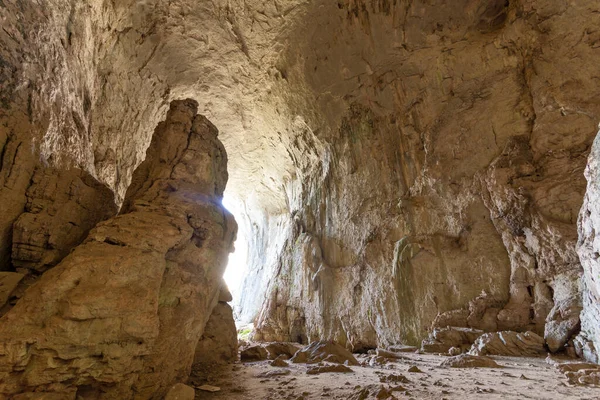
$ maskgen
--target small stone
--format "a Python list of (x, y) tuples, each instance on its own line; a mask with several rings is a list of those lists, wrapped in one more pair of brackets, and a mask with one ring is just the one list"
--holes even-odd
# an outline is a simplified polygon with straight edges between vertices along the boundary
[(386, 376), (380, 377), (380, 382), (383, 383), (391, 383), (389, 384), (396, 383), (409, 383), (410, 381), (409, 379), (402, 375), (392, 374)]
[(502, 368), (502, 366), (498, 365), (494, 360), (488, 357), (484, 356), (475, 356), (467, 354), (462, 354), (462, 355), (451, 357), (446, 360), (439, 365), (444, 367), (461, 368)]
[(181, 383), (177, 383), (169, 390), (164, 400), (194, 400), (195, 396), (195, 390), (191, 387)]
[(217, 392), (221, 390), (220, 387), (209, 385), (205, 384), (207, 385), (203, 385), (196, 388), (203, 391), (212, 392)]
[(462, 352), (461, 348), (457, 347), (451, 347), (448, 352), (451, 356), (456, 356), (462, 354)]
[(406, 357), (398, 353), (378, 348), (376, 351), (376, 355), (379, 357), (391, 359), (406, 359)]
[(285, 361), (284, 357), (280, 356), (274, 360), (270, 362), (270, 365), (274, 367), (289, 367), (289, 364)]
[(263, 372), (258, 374), (257, 377), (264, 378), (269, 378), (279, 376), (283, 376), (288, 375), (292, 372), (288, 369), (277, 369), (279, 370), (274, 370)]
[(422, 373), (422, 371), (416, 366), (411, 366), (408, 370), (408, 372), (415, 373)]
[(308, 369), (306, 373), (312, 375), (323, 373), (350, 373), (354, 371), (347, 366), (340, 364), (336, 365), (331, 365), (319, 366), (313, 367)]

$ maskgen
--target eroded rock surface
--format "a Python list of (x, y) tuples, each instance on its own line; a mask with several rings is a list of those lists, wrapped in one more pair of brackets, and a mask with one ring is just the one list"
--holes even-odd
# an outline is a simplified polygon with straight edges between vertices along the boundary
[(12, 264), (18, 271), (40, 273), (55, 265), (65, 257), (73, 248), (84, 240), (89, 232), (96, 224), (117, 214), (117, 207), (114, 201), (114, 195), (111, 190), (84, 171), (77, 169), (63, 171), (52, 168), (38, 168), (32, 178), (32, 183), (27, 192), (27, 203), (24, 212), (13, 225)]
[(444, 328), (438, 328), (434, 329), (429, 338), (423, 341), (421, 347), (422, 351), (436, 353), (447, 353), (452, 348), (457, 348), (463, 350), (470, 348), (477, 338), (483, 334), (483, 331), (469, 328), (451, 327)]
[(314, 342), (298, 351), (291, 360), (293, 363), (304, 363), (313, 364), (323, 361), (341, 364), (345, 363), (349, 365), (358, 365), (358, 362), (352, 354), (342, 346), (334, 342), (324, 341), (320, 341), (318, 342)]
[(568, 379), (570, 384), (575, 385), (581, 385), (600, 386), (600, 368), (597, 364), (583, 363), (579, 362), (577, 363), (573, 363), (565, 362), (567, 363), (562, 363), (557, 366), (558, 370), (564, 374)]
[(268, 353), (264, 346), (260, 345), (252, 345), (242, 348), (240, 353), (240, 357), (242, 361), (249, 361), (247, 362), (266, 360), (268, 357)]
[(218, 302), (212, 312), (196, 348), (194, 358), (194, 363), (201, 364), (224, 364), (234, 362), (238, 356), (238, 347), (237, 334), (231, 306), (225, 302)]
[(159, 399), (178, 381), (185, 380), (189, 374), (196, 345), (218, 300), (222, 274), (236, 233), (236, 224), (232, 217), (221, 205), (221, 198), (227, 179), (225, 150), (217, 138), (217, 130), (206, 118), (197, 114), (197, 105), (193, 100), (173, 102), (166, 120), (156, 128), (145, 160), (136, 171), (121, 214), (97, 225), (84, 242), (56, 266), (45, 273), (41, 278), (0, 322), (0, 393), (7, 395), (34, 391), (67, 399), (92, 396), (109, 399)]
[(292, 221), (276, 233), (287, 237), (257, 320), (257, 337), (274, 340), (331, 338), (354, 349), (371, 348), (396, 343), (419, 344), (438, 315), (454, 310), (451, 325), (489, 331), (507, 330), (532, 331), (547, 339), (551, 350), (559, 350), (577, 330), (577, 311), (582, 305), (579, 284), (581, 268), (575, 249), (577, 238), (576, 222), (585, 190), (583, 171), (600, 115), (595, 64), (600, 61), (597, 44), (598, 5), (591, 0), (573, 4), (546, 0), (494, 3), (492, 15), (487, 13), (490, 2), (467, 0), (456, 2), (384, 2), (350, 1), (326, 4), (307, 12), (310, 22), (298, 28), (297, 44), (284, 54), (287, 82), (304, 98), (295, 98), (296, 111), (310, 109), (314, 114), (292, 148), (300, 182), (290, 188)]
[(584, 272), (582, 277), (583, 295), (583, 311), (581, 315), (581, 333), (575, 342), (579, 355), (593, 362), (599, 362), (598, 350), (600, 348), (600, 244), (597, 239), (597, 234), (600, 230), (600, 134), (594, 142), (585, 173), (587, 181), (587, 189), (578, 222), (579, 238), (577, 250), (582, 263)]
[(463, 354), (457, 356), (451, 357), (441, 363), (440, 366), (446, 367), (459, 368), (503, 368), (492, 359), (492, 358), (484, 356), (471, 355), (467, 354)]
[(473, 355), (492, 355), (515, 356), (538, 356), (547, 353), (544, 339), (533, 332), (528, 332), (520, 333), (509, 331), (500, 331), (502, 332), (487, 333), (480, 336), (476, 339), (469, 353)]
[(296, 343), (282, 342), (274, 342), (270, 343), (256, 343), (250, 344), (241, 349), (241, 359), (244, 361), (256, 361), (269, 359), (270, 360), (286, 360), (292, 358), (298, 351), (302, 349), (302, 346)]
[(19, 273), (9, 272), (0, 272), (0, 310), (6, 304), (14, 290), (16, 289), (20, 281), (23, 279), (24, 275)]

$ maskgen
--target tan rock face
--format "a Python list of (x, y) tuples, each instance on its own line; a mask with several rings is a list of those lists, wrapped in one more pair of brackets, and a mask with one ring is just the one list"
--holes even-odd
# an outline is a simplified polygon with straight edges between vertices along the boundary
[(233, 316), (233, 312), (231, 306), (224, 302), (219, 302), (214, 308), (206, 325), (201, 338), (197, 345), (195, 350), (194, 361), (195, 364), (209, 365), (214, 364), (224, 364), (231, 363), (237, 360), (238, 356), (238, 347), (237, 332)]
[(27, 202), (24, 213), (17, 219), (13, 227), (12, 264), (18, 271), (40, 273), (55, 265), (67, 255), (69, 251), (84, 240), (88, 233), (97, 223), (115, 215), (117, 211), (112, 191), (85, 172), (77, 169), (63, 171), (50, 168), (36, 170), (32, 178), (32, 183), (27, 192)]
[[(256, 320), (257, 336), (270, 340), (295, 340), (328, 337), (355, 348), (398, 343), (419, 343), (437, 316), (456, 309), (452, 317), (462, 319), (460, 326), (486, 330), (530, 330), (545, 336), (552, 351), (560, 349), (577, 329), (581, 300), (579, 282), (581, 268), (575, 249), (577, 239), (576, 220), (585, 190), (583, 171), (600, 115), (600, 107), (591, 100), (599, 95), (590, 60), (598, 60), (592, 24), (598, 22), (597, 3), (583, 2), (572, 8), (561, 2), (538, 0), (500, 4), (496, 19), (488, 16), (487, 3), (467, 0), (459, 2), (343, 2), (321, 6), (299, 30), (296, 46), (285, 54), (288, 82), (313, 96), (309, 101), (296, 98), (297, 111), (312, 109), (311, 129), (299, 136), (293, 148), (301, 181), (291, 192), (301, 199), (290, 202), (293, 220), (264, 304)], [(324, 161), (317, 165), (306, 160), (314, 155)]]
[(24, 275), (22, 274), (10, 272), (0, 272), (0, 310), (5, 305), (21, 280), (23, 279)]
[(156, 128), (146, 159), (137, 170), (126, 197), (125, 208), (120, 215), (101, 223), (91, 231), (87, 239), (54, 268), (50, 269), (0, 321), (0, 393), (9, 394), (32, 391), (57, 393), (65, 398), (85, 397), (94, 394), (109, 399), (140, 399), (161, 398), (176, 381), (185, 379), (189, 373), (195, 348), (218, 298), (223, 270), (236, 233), (236, 223), (220, 203), (226, 180), (226, 153), (217, 138), (217, 130), (204, 117), (197, 115), (197, 103), (188, 100), (173, 103), (166, 120)]

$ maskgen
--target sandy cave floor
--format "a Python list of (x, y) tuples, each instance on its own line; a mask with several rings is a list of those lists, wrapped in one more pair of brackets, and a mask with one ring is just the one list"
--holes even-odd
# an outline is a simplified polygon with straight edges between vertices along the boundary
[[(352, 367), (354, 373), (325, 373), (318, 375), (307, 375), (307, 364), (292, 364), (287, 368), (271, 367), (268, 361), (235, 364), (202, 371), (195, 367), (189, 382), (193, 387), (207, 384), (219, 387), (221, 391), (212, 393), (196, 389), (196, 399), (218, 400), (255, 399), (283, 399), (300, 400), (328, 398), (333, 399), (367, 399), (378, 398), (371, 395), (382, 388), (390, 389), (397, 388), (390, 393), (395, 397), (379, 397), (394, 399), (592, 399), (600, 399), (600, 388), (570, 385), (565, 377), (553, 366), (546, 362), (545, 358), (502, 357), (498, 356), (492, 357), (504, 368), (469, 368), (463, 369), (438, 366), (447, 357), (428, 354), (406, 353), (405, 359), (392, 361), (380, 367)], [(402, 375), (409, 380), (404, 383), (382, 383), (381, 379), (391, 375)], [(264, 373), (289, 370), (287, 375), (265, 377)], [(411, 366), (417, 366), (422, 372), (407, 372)], [(372, 394), (367, 397), (359, 396), (366, 389)], [(357, 359), (362, 363), (367, 357), (359, 355)]]

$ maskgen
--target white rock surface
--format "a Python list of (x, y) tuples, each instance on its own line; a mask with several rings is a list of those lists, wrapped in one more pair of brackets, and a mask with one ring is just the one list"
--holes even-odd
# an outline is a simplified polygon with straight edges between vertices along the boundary
[(584, 271), (582, 279), (583, 293), (583, 310), (581, 314), (581, 333), (576, 343), (579, 355), (592, 362), (598, 362), (598, 350), (600, 346), (600, 246), (596, 232), (600, 231), (600, 135), (597, 136), (589, 156), (585, 174), (588, 184), (578, 223), (579, 234), (578, 251)]

